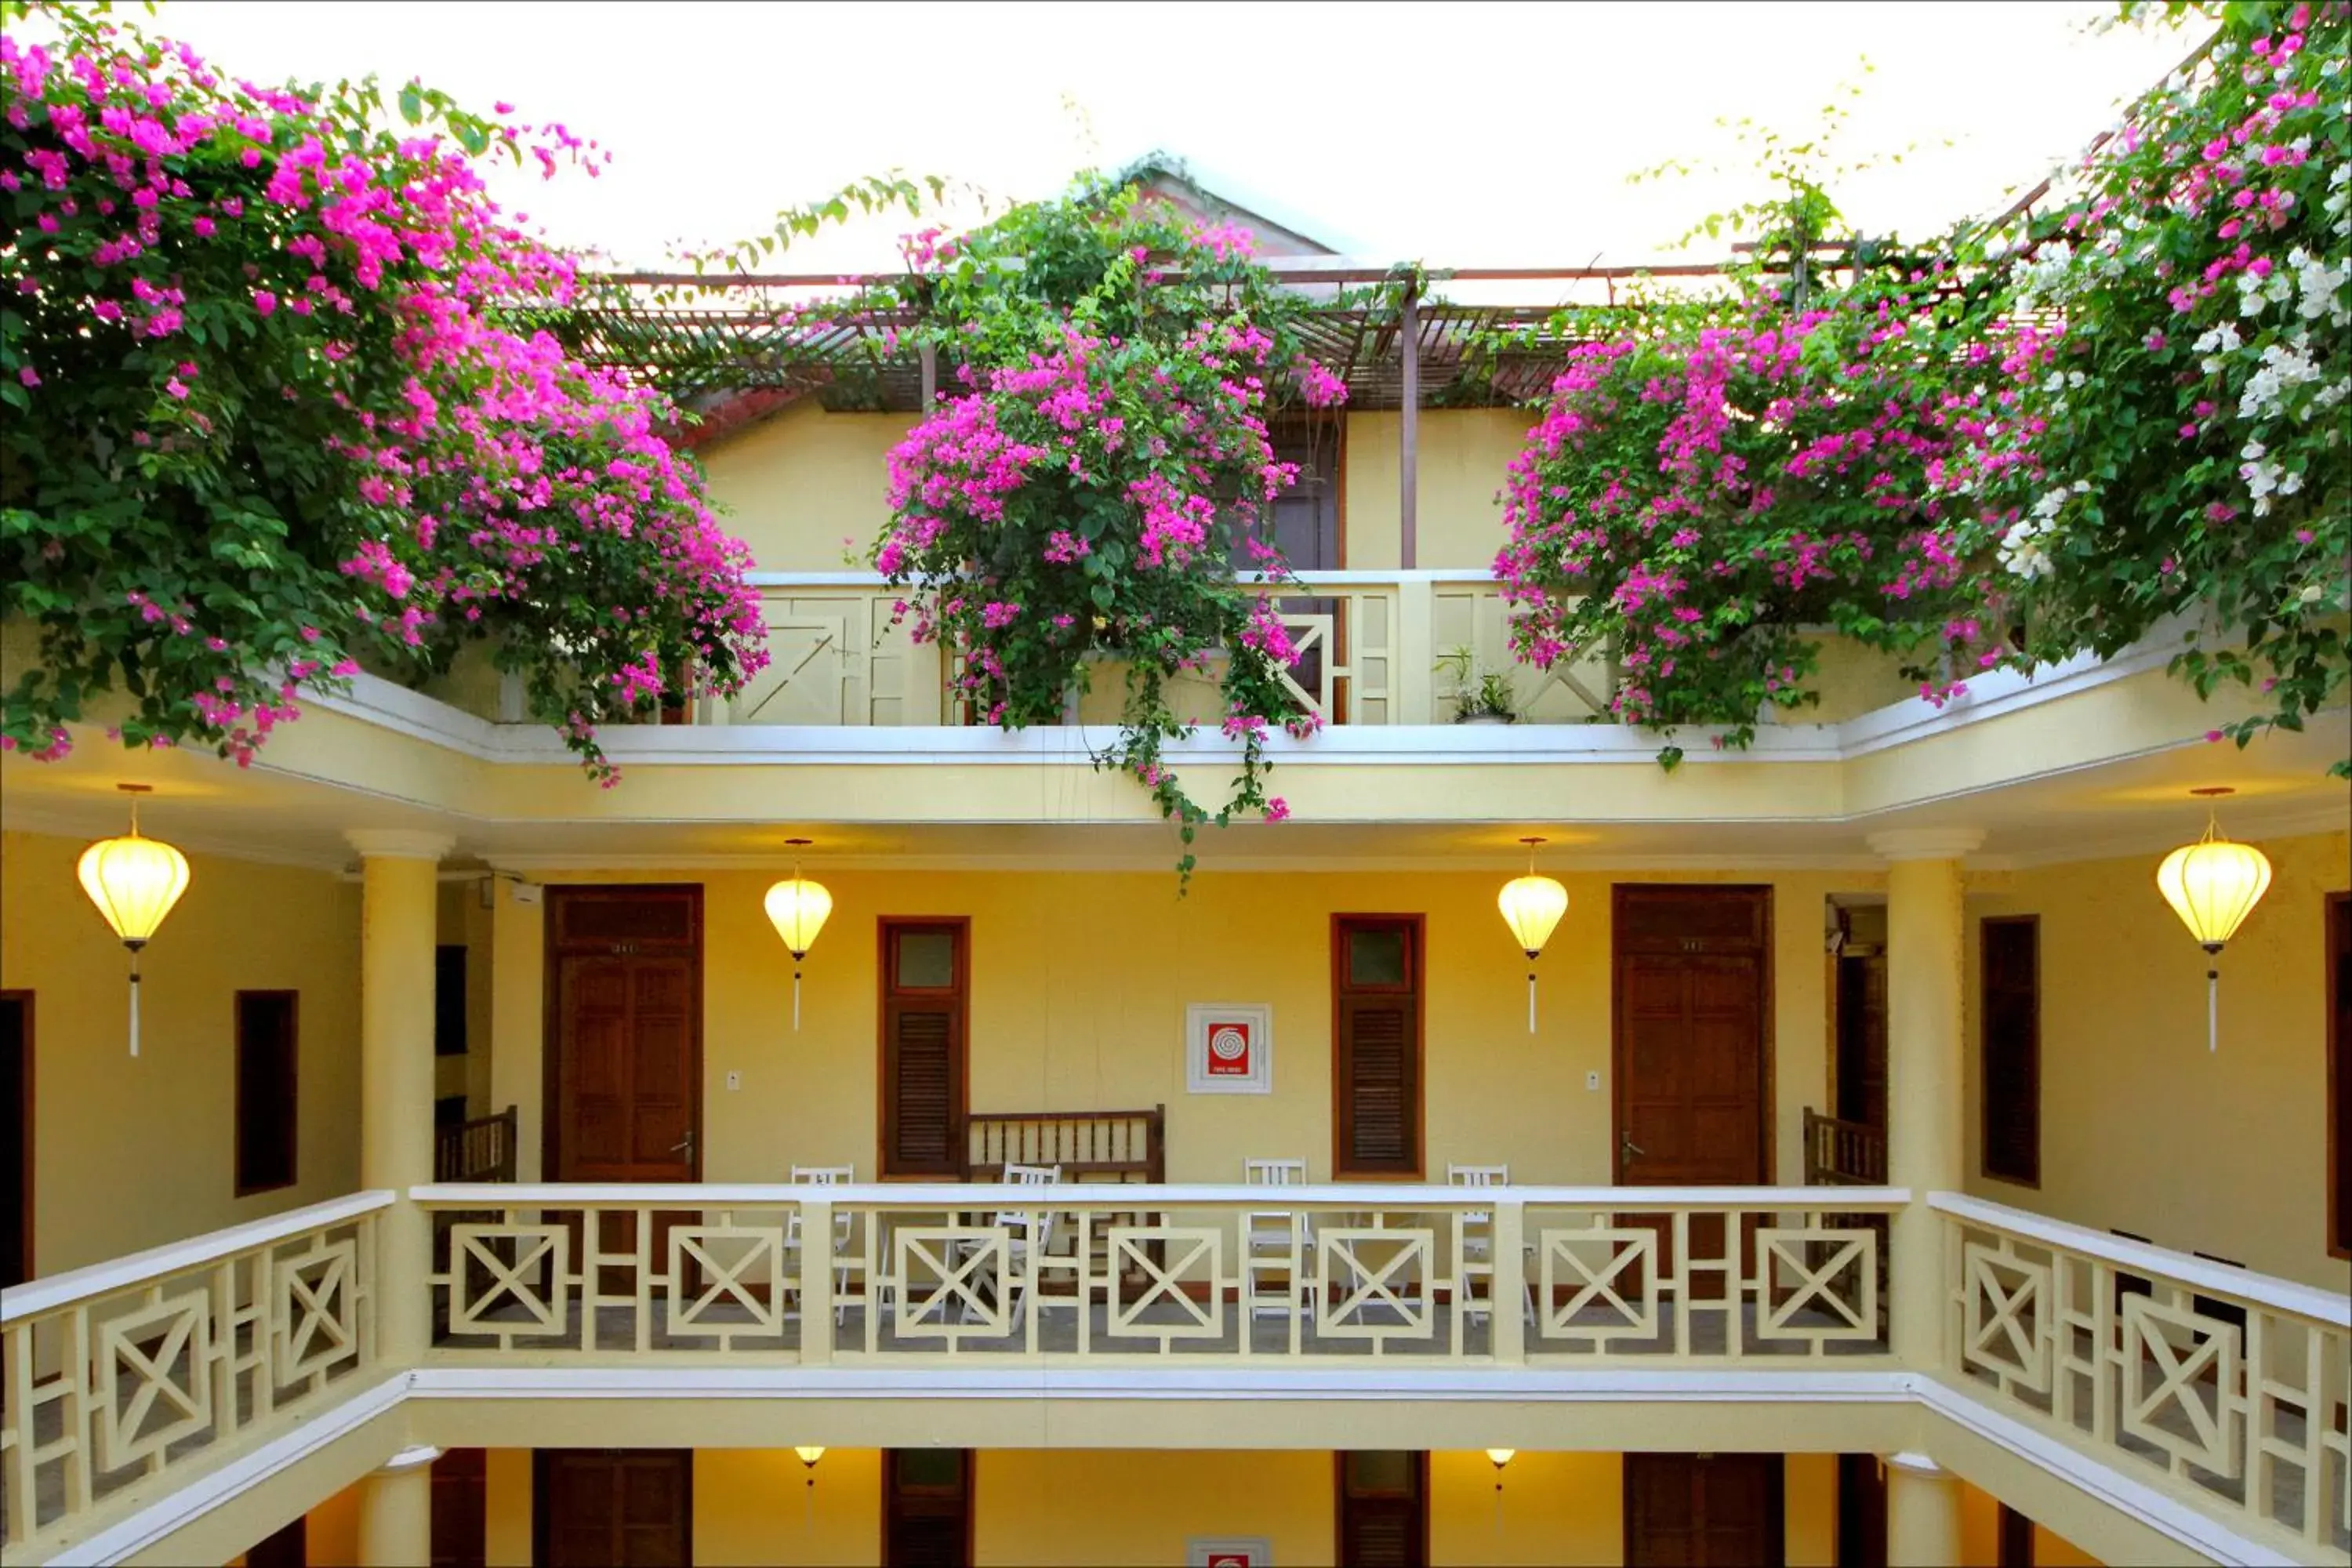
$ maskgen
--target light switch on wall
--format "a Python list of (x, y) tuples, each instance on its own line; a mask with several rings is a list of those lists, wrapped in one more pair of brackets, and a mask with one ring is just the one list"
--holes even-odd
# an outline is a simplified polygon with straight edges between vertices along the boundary
[(730, 1070), (725, 1074), (725, 1087), (730, 1091), (740, 1090), (741, 1086), (741, 1076), (740, 1071)]
[(1589, 1091), (1598, 1091), (1601, 1088), (1601, 1074), (1596, 1070), (1590, 1070), (1586, 1075), (1586, 1087)]

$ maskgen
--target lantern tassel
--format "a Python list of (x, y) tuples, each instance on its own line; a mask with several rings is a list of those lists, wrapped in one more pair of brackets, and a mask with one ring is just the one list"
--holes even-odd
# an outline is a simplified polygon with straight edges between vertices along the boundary
[(135, 1059), (140, 1056), (140, 980), (136, 950), (131, 952), (129, 982), (129, 1055)]
[(2209, 989), (2209, 1054), (2218, 1054), (2218, 969), (2208, 971)]
[(1532, 1035), (1537, 1032), (1537, 976), (1532, 965), (1528, 974), (1528, 1032)]
[(801, 1027), (801, 969), (796, 960), (793, 980), (793, 1027), (794, 1032), (799, 1032)]

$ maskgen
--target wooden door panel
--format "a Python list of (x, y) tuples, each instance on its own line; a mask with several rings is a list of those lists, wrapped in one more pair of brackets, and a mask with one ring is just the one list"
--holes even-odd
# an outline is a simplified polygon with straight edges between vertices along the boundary
[(1636, 1453), (1624, 1456), (1624, 1562), (1631, 1568), (1778, 1568), (1786, 1561), (1782, 1515), (1782, 1460), (1778, 1454), (1702, 1455)]
[(535, 1466), (534, 1506), (539, 1563), (549, 1568), (683, 1568), (691, 1562), (691, 1450), (539, 1450)]

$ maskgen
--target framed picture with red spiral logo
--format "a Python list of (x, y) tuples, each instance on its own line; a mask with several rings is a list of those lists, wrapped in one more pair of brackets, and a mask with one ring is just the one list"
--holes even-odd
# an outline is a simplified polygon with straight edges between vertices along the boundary
[(1187, 1080), (1189, 1092), (1195, 1094), (1270, 1094), (1272, 1090), (1273, 1047), (1271, 1005), (1261, 1004), (1194, 1003), (1188, 1006), (1186, 1019)]

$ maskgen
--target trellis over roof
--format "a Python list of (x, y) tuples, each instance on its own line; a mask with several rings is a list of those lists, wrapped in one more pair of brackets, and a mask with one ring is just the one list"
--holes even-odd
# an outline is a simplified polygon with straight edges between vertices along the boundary
[[(918, 321), (912, 310), (893, 309), (799, 321), (824, 298), (887, 280), (813, 274), (634, 273), (596, 276), (584, 305), (546, 321), (585, 363), (658, 381), (688, 407), (713, 414), (712, 399), (763, 391), (762, 412), (815, 392), (832, 407), (913, 413), (923, 406), (923, 354), (905, 335)], [(1577, 331), (1577, 310), (1622, 302), (1626, 287), (1640, 280), (1721, 281), (1728, 276), (1724, 264), (1676, 263), (1617, 267), (1473, 267), (1422, 272), (1423, 293), (1415, 293), (1412, 268), (1372, 266), (1349, 258), (1297, 257), (1269, 262), (1275, 278), (1299, 287), (1394, 283), (1382, 299), (1365, 300), (1360, 287), (1340, 299), (1311, 301), (1301, 329), (1312, 358), (1348, 384), (1353, 409), (1396, 410), (1402, 406), (1407, 381), (1416, 382), (1419, 406), (1508, 406), (1524, 403), (1548, 390), (1571, 346), (1595, 334)], [(1484, 303), (1445, 298), (1449, 284), (1492, 285), (1552, 284), (1550, 302)], [(713, 436), (707, 423), (687, 437), (698, 445)], [(954, 385), (951, 370), (938, 384)]]
[[(931, 349), (908, 341), (918, 315), (902, 306), (803, 320), (797, 312), (883, 279), (808, 274), (623, 274), (593, 278), (585, 302), (544, 321), (583, 362), (658, 381), (699, 417), (678, 438), (698, 447), (813, 395), (832, 409), (911, 412), (925, 408), (944, 382)], [(1301, 331), (1310, 357), (1348, 384), (1351, 409), (1399, 410), (1401, 562), (1416, 566), (1418, 411), (1424, 406), (1514, 406), (1547, 392), (1574, 344), (1600, 333), (1580, 331), (1579, 309), (1616, 304), (1621, 285), (1647, 280), (1726, 281), (1724, 264), (1675, 263), (1642, 267), (1471, 267), (1447, 270), (1370, 266), (1345, 257), (1271, 258), (1273, 276), (1303, 290), (1337, 285), (1391, 284), (1309, 300)], [(1447, 285), (1489, 285), (1552, 283), (1553, 302), (1473, 303), (1443, 297)], [(1824, 247), (1823, 269), (1853, 266), (1853, 257)]]

